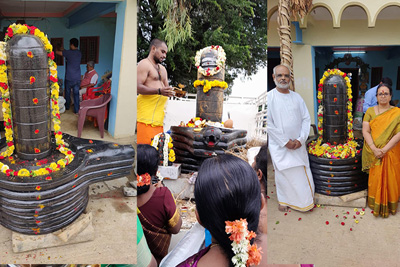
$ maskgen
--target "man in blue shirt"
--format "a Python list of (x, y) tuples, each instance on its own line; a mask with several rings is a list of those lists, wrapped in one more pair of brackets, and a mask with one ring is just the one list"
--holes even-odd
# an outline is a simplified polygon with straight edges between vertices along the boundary
[(365, 97), (363, 105), (363, 112), (364, 114), (367, 110), (367, 109), (376, 105), (377, 105), (377, 98), (376, 96), (377, 88), (380, 84), (384, 83), (389, 85), (392, 86), (392, 80), (388, 77), (383, 77), (380, 83), (374, 87), (373, 87), (370, 89), (365, 93)]
[(80, 66), (82, 54), (78, 48), (79, 42), (75, 37), (70, 40), (70, 50), (55, 51), (57, 55), (64, 56), (66, 60), (65, 85), (65, 94), (66, 102), (65, 106), (67, 111), (70, 107), (71, 103), (71, 88), (74, 101), (74, 113), (79, 113), (79, 104), (80, 102), (79, 97), (79, 93), (81, 78), (81, 71)]

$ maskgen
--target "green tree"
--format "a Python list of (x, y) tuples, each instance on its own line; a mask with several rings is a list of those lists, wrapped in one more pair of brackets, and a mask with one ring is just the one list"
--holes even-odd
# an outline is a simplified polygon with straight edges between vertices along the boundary
[[(255, 74), (260, 67), (265, 67), (267, 63), (267, 0), (255, 0), (251, 1), (243, 0), (186, 0), (191, 2), (185, 6), (192, 7), (187, 10), (191, 21), (192, 36), (184, 42), (176, 43), (173, 51), (169, 51), (165, 63), (171, 85), (175, 86), (179, 83), (186, 85), (189, 92), (196, 92), (193, 83), (197, 76), (197, 70), (194, 64), (194, 58), (197, 51), (207, 46), (214, 45), (221, 45), (225, 50), (227, 59), (226, 64), (225, 80), (228, 84), (227, 94), (230, 94), (234, 79), (240, 74), (248, 76)], [(165, 17), (159, 12), (155, 1), (144, 0), (139, 2), (138, 10), (138, 61), (148, 56), (149, 42), (154, 38), (165, 39), (164, 23)]]

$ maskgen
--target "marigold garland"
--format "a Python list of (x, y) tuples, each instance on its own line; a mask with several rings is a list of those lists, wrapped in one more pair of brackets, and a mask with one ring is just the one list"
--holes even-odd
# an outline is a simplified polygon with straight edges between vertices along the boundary
[[(204, 48), (198, 51), (197, 52), (195, 58), (195, 65), (200, 73), (205, 76), (212, 76), (216, 74), (221, 71), (223, 67), (226, 60), (226, 55), (222, 47), (222, 46), (217, 45), (217, 46), (212, 45)], [(202, 53), (210, 50), (216, 50), (217, 52), (217, 65), (216, 67), (212, 69), (208, 68), (207, 69), (203, 69), (200, 64), (201, 58)]]
[[(50, 83), (52, 107), (52, 119), (57, 148), (61, 153), (65, 155), (65, 158), (49, 164), (42, 168), (30, 171), (24, 168), (17, 171), (10, 169), (9, 166), (0, 162), (0, 171), (4, 173), (8, 176), (18, 176), (22, 177), (33, 176), (47, 175), (53, 172), (61, 169), (73, 161), (74, 156), (71, 150), (66, 147), (60, 129), (60, 116), (58, 103), (59, 89), (57, 74), (57, 67), (54, 61), (54, 52), (52, 51), (52, 47), (46, 35), (34, 26), (23, 25), (14, 23), (8, 27), (5, 37), (5, 42), (17, 34), (28, 34), (37, 36), (42, 42), (47, 53), (48, 60), (48, 64), (50, 71)], [(2, 108), (4, 120), (5, 132), (7, 146), (7, 150), (0, 153), (0, 160), (6, 157), (11, 157), (15, 149), (13, 141), (12, 116), (11, 111), (10, 95), (6, 70), (6, 62), (5, 43), (0, 43), (0, 90), (2, 94), (3, 101)], [(31, 76), (30, 78), (30, 82), (35, 82), (35, 77)], [(36, 154), (40, 152), (40, 149), (35, 149)], [(36, 104), (37, 98), (31, 100)], [(27, 56), (30, 57), (29, 51)], [(34, 133), (38, 133), (37, 129)]]
[[(308, 150), (310, 154), (320, 157), (329, 158), (340, 158), (342, 159), (350, 157), (355, 157), (356, 153), (360, 153), (360, 150), (356, 150), (358, 145), (354, 138), (353, 127), (352, 104), (352, 93), (350, 80), (345, 73), (337, 69), (329, 69), (325, 71), (318, 85), (318, 89), (317, 98), (319, 103), (317, 115), (318, 125), (318, 132), (319, 136), (317, 140), (310, 143)], [(347, 89), (347, 118), (348, 138), (345, 144), (334, 145), (327, 143), (322, 144), (323, 134), (323, 110), (324, 108), (322, 104), (323, 96), (322, 94), (323, 90), (323, 86), (325, 79), (332, 75), (339, 75), (343, 77), (346, 83)], [(334, 102), (336, 102), (338, 98), (334, 98)], [(338, 111), (335, 111), (335, 114), (338, 114)]]
[(235, 267), (242, 267), (254, 265), (259, 265), (261, 258), (261, 248), (258, 248), (256, 244), (250, 245), (250, 240), (256, 237), (256, 234), (252, 231), (247, 231), (248, 224), (245, 218), (240, 220), (230, 221), (225, 221), (225, 230), (227, 234), (231, 234), (229, 238), (232, 242), (232, 249), (235, 255), (231, 260)]
[(228, 84), (226, 82), (222, 81), (223, 82), (216, 80), (212, 81), (204, 80), (197, 80), (193, 83), (194, 87), (203, 86), (203, 92), (206, 93), (213, 87), (219, 87), (224, 89), (228, 88)]

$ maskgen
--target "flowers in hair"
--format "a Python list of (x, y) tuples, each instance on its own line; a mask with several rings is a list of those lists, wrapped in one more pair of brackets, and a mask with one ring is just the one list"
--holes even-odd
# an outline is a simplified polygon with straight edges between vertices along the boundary
[(150, 185), (151, 180), (151, 176), (147, 173), (141, 175), (137, 175), (137, 186), (141, 186)]
[(227, 234), (231, 234), (229, 238), (232, 242), (232, 249), (235, 255), (232, 258), (232, 262), (235, 267), (243, 267), (255, 265), (259, 265), (261, 258), (261, 248), (258, 248), (256, 244), (251, 245), (249, 241), (257, 236), (253, 231), (248, 231), (247, 226), (248, 224), (245, 218), (231, 222), (232, 221), (225, 221), (225, 230)]

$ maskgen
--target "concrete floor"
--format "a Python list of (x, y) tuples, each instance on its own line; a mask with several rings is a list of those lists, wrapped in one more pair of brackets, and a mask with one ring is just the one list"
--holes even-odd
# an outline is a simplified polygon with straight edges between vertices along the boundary
[[(269, 160), (268, 172), (268, 263), (283, 264), (315, 264), (315, 266), (332, 267), (373, 266), (400, 266), (400, 246), (397, 245), (400, 234), (400, 215), (391, 215), (385, 219), (371, 215), (371, 209), (366, 208), (363, 216), (357, 215), (353, 208), (349, 208), (329, 206), (322, 206), (314, 208), (312, 212), (303, 213), (292, 210), (286, 213), (278, 211), (278, 205), (272, 164)], [(359, 223), (354, 222), (357, 218)], [(342, 221), (346, 225), (341, 225)], [(359, 207), (358, 211), (362, 211)]]
[[(0, 264), (22, 264), (26, 263), (35, 264), (55, 264), (59, 263), (82, 264), (114, 263), (127, 264), (136, 264), (136, 197), (123, 197), (122, 188), (129, 183), (129, 180), (133, 180), (133, 175), (129, 177), (125, 177), (105, 182), (101, 182), (91, 185), (90, 192), (90, 198), (87, 211), (92, 212), (93, 218), (93, 225), (95, 232), (95, 240), (77, 244), (63, 246), (37, 250), (28, 252), (16, 253), (12, 251), (11, 235), (12, 231), (0, 226)], [(77, 134), (77, 123), (78, 117), (70, 110), (65, 113), (61, 114), (61, 131), (76, 136)], [(86, 122), (83, 131), (82, 138), (101, 139), (100, 134), (98, 129), (93, 127), (93, 122)], [(103, 140), (115, 142), (121, 144), (134, 144), (135, 136), (132, 136), (121, 139), (114, 139), (111, 135), (106, 132)]]

